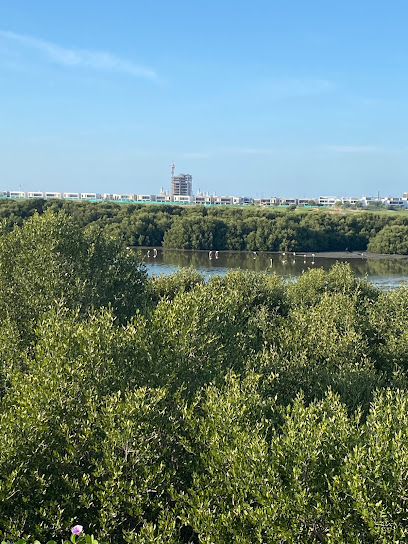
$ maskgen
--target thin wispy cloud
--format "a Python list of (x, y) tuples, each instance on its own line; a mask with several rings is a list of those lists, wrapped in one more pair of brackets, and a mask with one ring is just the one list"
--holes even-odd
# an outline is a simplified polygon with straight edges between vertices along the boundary
[(133, 76), (151, 79), (157, 79), (157, 75), (155, 71), (151, 69), (137, 64), (129, 60), (118, 57), (108, 52), (90, 50), (73, 48), (66, 48), (51, 42), (34, 37), (8, 31), (0, 30), (0, 37), (14, 43), (32, 50), (39, 52), (51, 61), (57, 64), (69, 67), (78, 67), (87, 68), (95, 70), (119, 72)]

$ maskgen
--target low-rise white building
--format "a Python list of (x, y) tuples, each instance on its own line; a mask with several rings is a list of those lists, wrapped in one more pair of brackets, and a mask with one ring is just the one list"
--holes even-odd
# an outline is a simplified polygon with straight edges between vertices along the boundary
[(213, 204), (216, 205), (233, 205), (234, 203), (234, 197), (232, 196), (214, 196), (213, 199)]
[(60, 199), (62, 198), (62, 194), (58, 192), (44, 192), (44, 198), (47, 199), (51, 199), (55, 198), (56, 199)]
[(69, 200), (80, 200), (81, 198), (81, 193), (80, 193), (66, 192), (68, 193), (63, 193), (63, 198)]
[(30, 199), (40, 198), (44, 198), (44, 193), (39, 191), (33, 191), (31, 192), (27, 192), (27, 198)]
[(23, 191), (9, 191), (9, 195), (8, 195), (10, 198), (19, 199), (21, 198), (22, 199), (26, 198), (26, 193)]
[(318, 200), (318, 204), (321, 206), (330, 207), (334, 206), (339, 200), (339, 198), (338, 197), (330, 196), (320, 196)]
[(156, 196), (156, 202), (159, 203), (165, 203), (172, 202), (172, 198), (171, 195), (165, 194), (160, 194)]
[(341, 201), (343, 204), (348, 204), (355, 205), (361, 202), (361, 199), (356, 197), (343, 197), (342, 196)]
[(100, 200), (102, 199), (102, 195), (98, 193), (81, 193), (81, 200)]
[(281, 203), (280, 199), (276, 197), (268, 197), (266, 198), (252, 199), (252, 203), (258, 206), (275, 206)]
[(371, 203), (377, 202), (381, 202), (381, 200), (377, 197), (379, 196), (363, 196), (360, 200), (363, 206), (367, 206)]
[(298, 198), (297, 201), (298, 206), (302, 206), (309, 205), (309, 203), (313, 201), (313, 199), (309, 198)]
[(389, 196), (383, 199), (382, 200), (383, 204), (389, 206), (397, 207), (402, 208), (406, 208), (407, 206), (407, 199)]
[(193, 196), (185, 195), (173, 195), (173, 201), (174, 203), (185, 204), (189, 204), (194, 203), (194, 198)]
[(140, 194), (136, 195), (136, 200), (139, 202), (156, 202), (157, 200), (157, 195), (147, 194)]
[(133, 201), (138, 199), (134, 197), (137, 195), (133, 194), (112, 194), (113, 200), (124, 201)]
[(282, 198), (279, 203), (282, 205), (296, 205), (298, 204), (298, 200), (295, 198)]
[(195, 204), (200, 205), (211, 205), (213, 202), (213, 198), (211, 195), (197, 194), (195, 197)]

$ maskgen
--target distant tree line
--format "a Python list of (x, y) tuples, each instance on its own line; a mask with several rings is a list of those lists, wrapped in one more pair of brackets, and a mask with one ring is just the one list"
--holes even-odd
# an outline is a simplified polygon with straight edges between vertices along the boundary
[(248, 207), (211, 207), (163, 205), (100, 203), (34, 199), (30, 200), (0, 200), (0, 219), (4, 219), (9, 230), (37, 212), (41, 214), (48, 210), (55, 212), (63, 211), (82, 227), (93, 225), (108, 235), (120, 239), (127, 246), (161, 246), (169, 248), (203, 250), (302, 251), (323, 251), (366, 250), (378, 253), (408, 254), (408, 214), (391, 212), (387, 213), (363, 212), (333, 213), (323, 210), (306, 211)]

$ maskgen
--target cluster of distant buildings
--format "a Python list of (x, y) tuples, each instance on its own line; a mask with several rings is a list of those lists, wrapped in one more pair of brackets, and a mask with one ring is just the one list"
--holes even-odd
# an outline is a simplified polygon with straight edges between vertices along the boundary
[(82, 193), (70, 192), (13, 191), (0, 191), (0, 198), (21, 199), (60, 199), (97, 202), (102, 201), (111, 201), (123, 203), (169, 203), (191, 205), (217, 206), (222, 205), (244, 206), (251, 205), (264, 207), (285, 206), (313, 206), (332, 207), (338, 204), (349, 206), (357, 206), (366, 207), (381, 204), (388, 207), (401, 208), (408, 208), (408, 193), (404, 193), (401, 197), (396, 197), (364, 196), (360, 198), (328, 196), (321, 196), (317, 198), (283, 198), (277, 197), (257, 198), (237, 196), (219, 196), (215, 194), (203, 193), (199, 189), (196, 195), (193, 195), (191, 174), (184, 174), (174, 175), (175, 165), (171, 163), (171, 191), (165, 191), (162, 187), (159, 194), (107, 193), (102, 194), (86, 192)]
[(316, 198), (282, 198), (276, 197), (258, 198), (231, 196), (220, 196), (213, 194), (199, 192), (195, 195), (175, 195), (164, 192), (156, 195), (152, 194), (136, 194), (128, 193), (124, 194), (108, 193), (101, 194), (97, 193), (58, 192), (18, 191), (0, 191), (0, 199), (58, 199), (95, 202), (110, 201), (121, 203), (159, 203), (195, 205), (226, 205), (243, 206), (252, 205), (264, 207), (285, 206), (311, 206), (332, 207), (337, 204), (366, 207), (378, 203), (391, 207), (408, 208), (408, 193), (404, 193), (402, 197), (364, 197), (359, 198), (323, 196)]

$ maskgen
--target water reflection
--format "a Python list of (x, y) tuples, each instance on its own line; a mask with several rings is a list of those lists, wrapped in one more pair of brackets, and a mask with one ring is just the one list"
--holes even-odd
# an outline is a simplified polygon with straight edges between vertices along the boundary
[(311, 253), (271, 253), (223, 251), (217, 252), (182, 250), (172, 250), (160, 248), (155, 252), (150, 248), (140, 248), (141, 255), (149, 274), (168, 274), (181, 267), (192, 267), (196, 269), (207, 277), (214, 274), (224, 275), (230, 269), (242, 269), (260, 272), (274, 272), (287, 278), (297, 276), (311, 268), (317, 267), (329, 270), (331, 266), (337, 262), (348, 262), (357, 277), (367, 277), (371, 281), (385, 287), (397, 286), (405, 283), (408, 277), (408, 260), (404, 258), (400, 259), (380, 258), (366, 258), (362, 255), (354, 255), (343, 254), (338, 258), (315, 255)]

